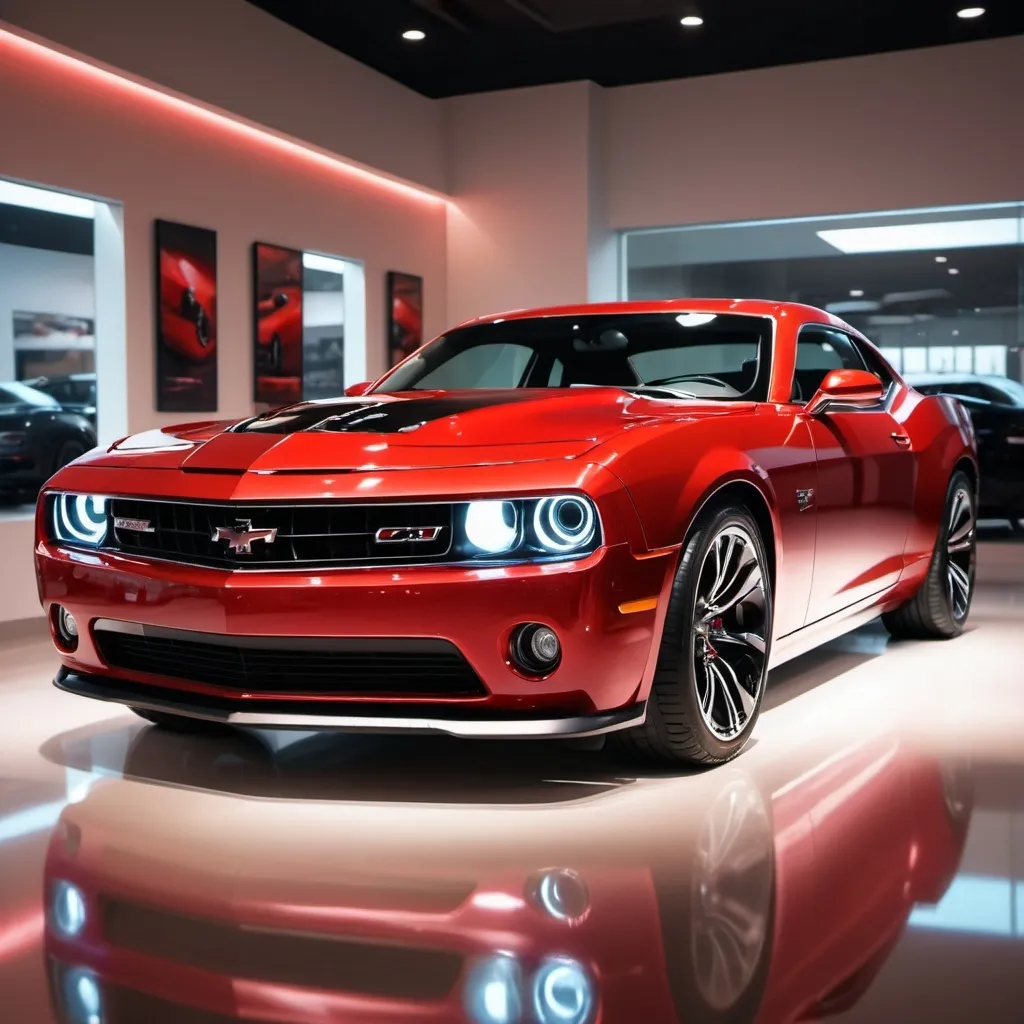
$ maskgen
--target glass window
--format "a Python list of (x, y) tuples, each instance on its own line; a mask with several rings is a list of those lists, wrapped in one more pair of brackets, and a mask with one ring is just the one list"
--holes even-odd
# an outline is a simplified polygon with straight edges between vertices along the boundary
[(648, 390), (657, 397), (696, 397), (729, 400), (766, 400), (770, 373), (772, 322), (766, 318), (724, 314), (685, 313), (681, 314), (629, 314), (511, 319), (459, 329), (437, 340), (383, 381), (380, 392), (433, 389), (606, 386)]
[(830, 311), (873, 342), (901, 374), (936, 372), (1001, 376), (1024, 383), (1024, 202), (1012, 202), (952, 208), (908, 210), (867, 214), (630, 231), (624, 239), (626, 287), (628, 299), (737, 298), (797, 301)]
[(34, 408), (59, 409), (59, 404), (55, 399), (41, 391), (18, 382), (6, 382), (0, 385), (0, 407), (4, 407), (9, 410), (13, 408)]
[(848, 337), (837, 331), (809, 327), (802, 330), (799, 335), (792, 401), (804, 403), (810, 400), (818, 390), (829, 371), (836, 369), (866, 369), (863, 359)]

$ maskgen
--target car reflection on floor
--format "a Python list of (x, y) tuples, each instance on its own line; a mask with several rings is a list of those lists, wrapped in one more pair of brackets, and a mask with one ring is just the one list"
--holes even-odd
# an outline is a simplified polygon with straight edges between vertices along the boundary
[[(840, 751), (808, 748), (777, 765), (761, 764), (755, 776), (740, 764), (686, 780), (620, 776), (601, 758), (595, 773), (579, 771), (580, 759), (516, 746), (500, 772), (476, 773), (466, 748), (410, 744), (401, 776), (380, 771), (395, 753), (310, 738), (276, 751), (250, 736), (186, 738), (154, 730), (111, 729), (109, 724), (53, 740), (48, 756), (94, 774), (89, 792), (62, 812), (45, 867), (47, 926), (45, 949), (57, 1019), (68, 1024), (229, 1021), (318, 1022), (470, 1021), (474, 1024), (789, 1020), (814, 1019), (848, 1010), (868, 989), (918, 904), (937, 903), (957, 871), (972, 807), (971, 773), (965, 762), (939, 760), (882, 731)], [(335, 759), (346, 762), (345, 772), (325, 770)]]

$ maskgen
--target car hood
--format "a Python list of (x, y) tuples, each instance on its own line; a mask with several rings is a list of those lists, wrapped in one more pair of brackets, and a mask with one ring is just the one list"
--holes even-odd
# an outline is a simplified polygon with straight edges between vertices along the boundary
[(134, 436), (88, 461), (97, 466), (181, 469), (200, 472), (303, 472), (446, 468), (580, 457), (617, 433), (653, 420), (722, 412), (722, 405), (656, 401), (636, 397), (616, 388), (589, 388), (407, 393), (302, 403), (238, 423), (193, 424)]

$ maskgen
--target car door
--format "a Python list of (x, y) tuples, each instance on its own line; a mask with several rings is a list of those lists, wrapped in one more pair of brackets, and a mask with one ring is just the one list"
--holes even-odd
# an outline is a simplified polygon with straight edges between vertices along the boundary
[(883, 364), (870, 351), (870, 367), (854, 339), (841, 331), (820, 325), (806, 325), (799, 334), (793, 398), (807, 403), (830, 370), (840, 368), (867, 370), (885, 378), (883, 401), (871, 409), (834, 406), (815, 416), (804, 414), (814, 446), (817, 466), (817, 487), (813, 500), (817, 513), (814, 567), (806, 624), (821, 620), (895, 584), (903, 568), (903, 555), (912, 511), (917, 462), (909, 435), (888, 411), (896, 387)]

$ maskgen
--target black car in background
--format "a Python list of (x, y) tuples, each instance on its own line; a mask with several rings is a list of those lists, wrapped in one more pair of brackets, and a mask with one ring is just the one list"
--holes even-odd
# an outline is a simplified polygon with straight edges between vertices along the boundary
[(958, 398), (971, 415), (978, 441), (980, 470), (980, 515), (985, 518), (1008, 519), (1016, 532), (1024, 534), (1024, 410), (1024, 384), (1004, 377), (961, 374), (906, 374), (907, 382), (924, 394), (947, 394)]
[(26, 385), (44, 393), (55, 399), (65, 411), (78, 413), (88, 419), (95, 427), (96, 423), (96, 373), (91, 373), (74, 374), (39, 378), (23, 381)]
[(0, 497), (8, 499), (25, 496), (32, 496), (55, 471), (97, 445), (96, 427), (84, 416), (64, 409), (56, 399), (21, 382), (0, 382)]

